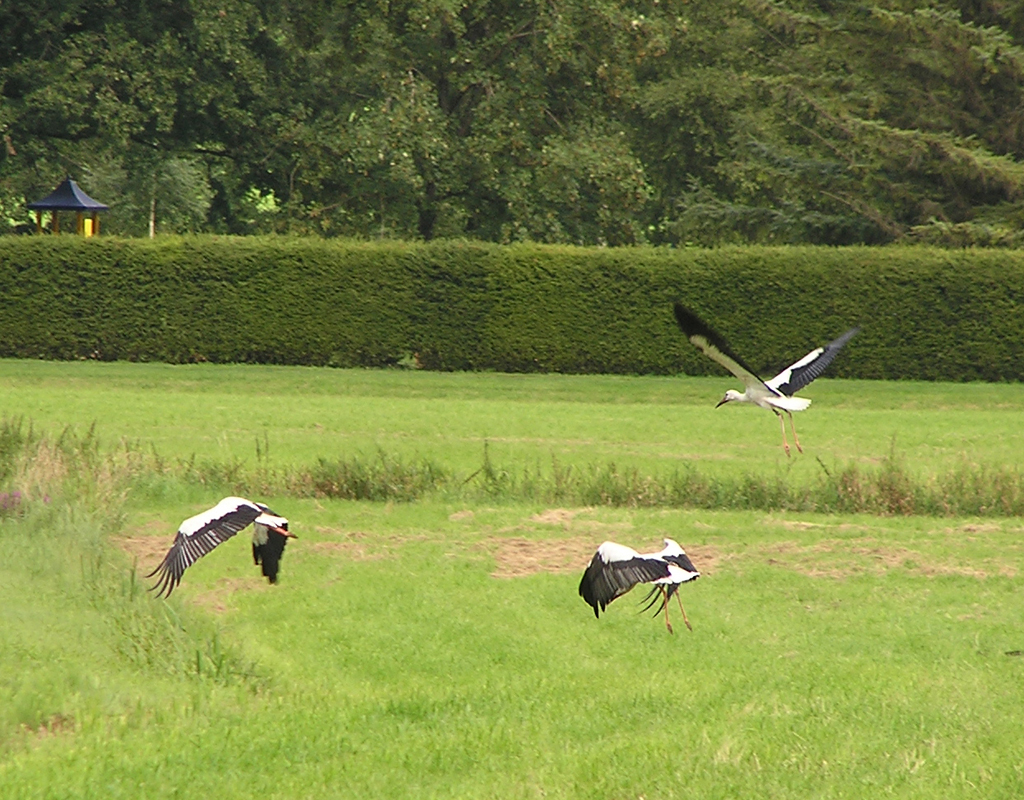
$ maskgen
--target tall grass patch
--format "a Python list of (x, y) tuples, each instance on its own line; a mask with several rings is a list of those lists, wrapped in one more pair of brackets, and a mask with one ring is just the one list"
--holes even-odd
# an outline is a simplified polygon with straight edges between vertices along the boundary
[(691, 464), (659, 475), (612, 462), (580, 466), (561, 463), (554, 457), (549, 465), (495, 464), (485, 441), (479, 467), (466, 475), (428, 459), (413, 462), (380, 450), (372, 456), (358, 454), (331, 461), (320, 459), (314, 467), (280, 471), (244, 468), (241, 464), (196, 466), (193, 462), (165, 466), (165, 473), (224, 491), (245, 494), (286, 494), (297, 497), (406, 502), (442, 498), (452, 502), (528, 502), (637, 508), (687, 508), (716, 510), (780, 510), (851, 514), (955, 516), (1024, 516), (1024, 472), (1017, 468), (963, 463), (945, 472), (922, 476), (909, 469), (905, 459), (893, 450), (874, 468), (854, 463), (827, 465), (819, 459), (820, 471), (808, 481), (784, 473), (710, 474)]
[(0, 602), (5, 610), (5, 623), (0, 628), (0, 752), (35, 738), (78, 731), (83, 725), (102, 724), (112, 714), (125, 714), (139, 722), (163, 703), (151, 681), (201, 682), (258, 689), (263, 679), (233, 645), (224, 645), (212, 621), (174, 604), (154, 603), (134, 568), (108, 541), (124, 522), (124, 500), (142, 462), (129, 453), (100, 454), (90, 433), (79, 437), (66, 429), (58, 438), (33, 432), (17, 420), (0, 421), (0, 442), (6, 442), (9, 470), (0, 490), (8, 505), (0, 515)]
[[(33, 459), (9, 489), (39, 496), (38, 484), (59, 488), (80, 483), (73, 491), (115, 508), (127, 493), (149, 498), (196, 496), (208, 489), (229, 493), (410, 502), (440, 498), (469, 502), (537, 502), (630, 507), (772, 509), (849, 513), (1012, 516), (1024, 511), (1024, 390), (1021, 386), (819, 381), (813, 385), (815, 404), (797, 419), (807, 453), (786, 457), (779, 445), (777, 422), (756, 409), (713, 409), (729, 379), (450, 374), (270, 367), (0, 362), (0, 409), (9, 415), (0, 430), (0, 447), (15, 448), (49, 430)], [(0, 458), (0, 468), (9, 478), (16, 461)]]

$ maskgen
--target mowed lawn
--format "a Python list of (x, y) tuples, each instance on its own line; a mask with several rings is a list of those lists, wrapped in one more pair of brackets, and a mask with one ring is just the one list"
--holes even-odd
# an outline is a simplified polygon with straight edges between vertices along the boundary
[(660, 473), (691, 464), (710, 474), (786, 472), (798, 479), (821, 472), (818, 458), (828, 466), (852, 461), (874, 464), (893, 451), (906, 460), (907, 468), (926, 473), (968, 464), (1024, 465), (1024, 386), (1017, 384), (947, 384), (819, 379), (803, 392), (815, 404), (794, 417), (807, 457), (787, 459), (782, 449), (779, 423), (772, 414), (749, 406), (714, 407), (726, 389), (740, 385), (730, 376), (701, 378), (438, 373), (398, 370), (340, 370), (294, 367), (186, 365), (0, 360), (0, 415), (20, 415), (50, 430), (70, 425), (81, 431), (94, 422), (98, 436), (109, 448), (122, 439), (154, 448), (161, 456), (255, 463), (257, 440), (273, 465), (286, 467), (359, 454), (428, 458), (466, 474), (480, 467), (485, 441), (495, 464), (509, 466), (613, 463)]
[[(1024, 604), (1024, 527), (1019, 519), (890, 518), (664, 509), (552, 508), (509, 502), (470, 506), (444, 499), (392, 504), (265, 497), (301, 537), (288, 545), (279, 586), (262, 583), (251, 564), (247, 536), (238, 536), (192, 567), (166, 607), (170, 615), (208, 620), (220, 643), (256, 677), (222, 680), (125, 658), (121, 638), (142, 635), (108, 619), (115, 602), (75, 586), (87, 568), (61, 550), (45, 551), (28, 523), (0, 529), (19, 555), (0, 562), (0, 596), (9, 620), (0, 626), (0, 701), (43, 712), (46, 722), (0, 732), (0, 797), (790, 798), (879, 796), (1013, 798), (1024, 794)], [(816, 404), (796, 419), (807, 454), (785, 460), (775, 419), (758, 409), (713, 409), (731, 379), (462, 375), (234, 367), (0, 362), (0, 411), (47, 427), (95, 425), (105, 447), (127, 436), (168, 456), (255, 459), (255, 438), (270, 442), (272, 462), (282, 466), (379, 447), (469, 471), (478, 467), (484, 439), (511, 466), (556, 455), (574, 463), (613, 460), (655, 470), (685, 459), (738, 471), (807, 469), (813, 460), (879, 460), (895, 445), (912, 469), (931, 473), (961, 462), (1019, 465), (1022, 387), (818, 381), (807, 393)], [(616, 601), (598, 621), (576, 593), (579, 576), (597, 544), (607, 538), (651, 550), (667, 535), (680, 540), (704, 575), (681, 592), (694, 631), (685, 630), (673, 605), (674, 636), (660, 619), (638, 614), (639, 591)], [(153, 566), (180, 519), (217, 501), (217, 492), (195, 486), (128, 496), (124, 522), (109, 537), (115, 572)], [(55, 522), (73, 532), (98, 521), (72, 513)]]

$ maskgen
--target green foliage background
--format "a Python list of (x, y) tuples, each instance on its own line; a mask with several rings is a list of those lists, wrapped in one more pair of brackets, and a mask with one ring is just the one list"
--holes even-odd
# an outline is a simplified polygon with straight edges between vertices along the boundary
[(70, 172), (91, 195), (112, 205), (106, 229), (121, 234), (204, 232), (243, 234), (278, 232), (398, 239), (466, 238), (503, 243), (526, 241), (582, 245), (790, 243), (841, 245), (904, 241), (1020, 247), (1024, 202), (1024, 17), (1018, 4), (994, 0), (839, 0), (824, 4), (792, 0), (588, 0), (365, 1), (295, 0), (286, 4), (248, 0), (82, 0), (61, 4), (11, 0), (0, 6), (0, 227), (25, 230), (32, 225), (24, 203), (45, 195)]
[(768, 374), (856, 324), (864, 328), (829, 371), (836, 377), (945, 380), (1019, 380), (1024, 378), (1024, 255), (1014, 251), (889, 248), (738, 247), (710, 250), (618, 249), (442, 242), (407, 244), (264, 238), (178, 238), (159, 241), (17, 237), (0, 241), (0, 352), (2, 356), (365, 366), (404, 365), (443, 370), (551, 371), (572, 373), (716, 374), (721, 370), (694, 350), (675, 327), (670, 305), (678, 299), (709, 320), (754, 367)]

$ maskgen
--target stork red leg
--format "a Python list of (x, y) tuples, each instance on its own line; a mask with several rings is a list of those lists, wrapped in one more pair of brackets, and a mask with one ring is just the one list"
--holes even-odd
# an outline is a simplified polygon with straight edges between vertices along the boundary
[(787, 439), (785, 425), (785, 420), (782, 415), (776, 412), (781, 424), (783, 443), (785, 452), (788, 457), (791, 455), (790, 450)]
[(796, 430), (795, 429), (795, 423), (791, 412), (787, 411), (791, 425), (795, 443), (796, 447), (801, 454), (803, 451), (798, 439)]
[(681, 598), (677, 590), (676, 595), (679, 606), (683, 616), (684, 622), (687, 628), (692, 632), (692, 627), (687, 618), (683, 607), (681, 602)]
[(665, 620), (667, 628), (670, 634), (674, 632), (672, 626), (669, 621), (669, 615), (668, 611), (669, 601), (665, 588), (663, 586), (659, 586), (663, 596), (665, 611)]

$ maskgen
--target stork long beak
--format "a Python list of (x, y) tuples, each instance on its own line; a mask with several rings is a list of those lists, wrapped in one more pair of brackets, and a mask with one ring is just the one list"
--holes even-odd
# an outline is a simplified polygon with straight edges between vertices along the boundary
[(276, 532), (289, 538), (299, 538), (294, 534), (289, 531), (279, 527), (268, 526), (269, 529)]
[(728, 402), (728, 397), (723, 397), (723, 399), (718, 402), (715, 407), (716, 408), (720, 407)]

